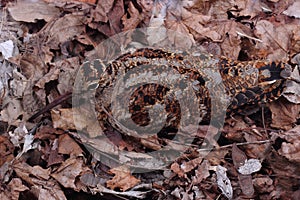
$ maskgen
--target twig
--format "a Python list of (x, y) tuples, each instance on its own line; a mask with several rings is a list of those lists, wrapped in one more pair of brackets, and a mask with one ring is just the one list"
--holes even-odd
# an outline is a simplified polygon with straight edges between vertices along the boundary
[(69, 99), (72, 97), (72, 92), (68, 92), (64, 94), (55, 99), (54, 101), (47, 105), (39, 111), (33, 115), (27, 120), (30, 122), (31, 122), (39, 116), (44, 113), (48, 111), (56, 106)]
[(243, 37), (245, 37), (259, 42), (263, 42), (263, 41), (257, 38), (255, 38), (245, 34), (238, 31), (236, 31), (237, 34)]
[[(273, 141), (271, 140), (262, 140), (264, 141), (249, 142), (240, 143), (236, 143), (237, 146), (248, 145), (255, 144), (259, 144), (270, 143)], [(216, 148), (213, 149), (217, 149), (217, 150), (229, 148), (233, 146), (233, 144), (230, 144), (228, 145), (223, 146)], [(203, 151), (211, 151), (211, 149), (199, 149), (197, 150), (198, 152)]]

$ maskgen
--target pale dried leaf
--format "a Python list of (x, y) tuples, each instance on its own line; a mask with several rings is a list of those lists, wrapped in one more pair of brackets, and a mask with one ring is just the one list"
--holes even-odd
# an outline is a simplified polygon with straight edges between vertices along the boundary
[(259, 160), (257, 159), (250, 159), (245, 161), (244, 165), (243, 165), (238, 168), (238, 172), (244, 175), (249, 175), (260, 170), (262, 166)]
[(239, 10), (240, 8), (241, 10), (242, 11), (238, 14), (241, 16), (251, 16), (249, 17), (253, 18), (259, 14), (262, 10), (262, 8), (261, 1), (245, 0), (237, 0), (239, 1), (235, 2)]
[(40, 20), (42, 19), (48, 22), (54, 17), (59, 15), (59, 9), (53, 6), (42, 1), (32, 2), (34, 1), (18, 1), (15, 5), (8, 7), (8, 9), (10, 13), (14, 20), (18, 21), (29, 22), (35, 22), (37, 19)]
[(148, 191), (127, 191), (121, 192), (108, 189), (105, 187), (99, 184), (98, 183), (97, 188), (93, 189), (90, 190), (94, 193), (106, 193), (110, 194), (126, 196), (132, 198), (141, 199), (145, 199), (146, 195), (147, 195)]
[(171, 45), (175, 45), (175, 47), (182, 49), (190, 49), (195, 43), (195, 41), (192, 34), (190, 34), (188, 29), (184, 23), (180, 21), (175, 20), (171, 21), (172, 20), (168, 20), (164, 23), (166, 24), (168, 39), (170, 40), (171, 44)]
[(167, 31), (164, 25), (164, 23), (166, 15), (166, 8), (162, 8), (158, 14), (156, 15), (152, 15), (150, 20), (149, 25), (150, 28), (147, 29), (147, 41), (148, 41), (150, 45), (161, 44), (162, 42), (166, 42), (167, 35)]
[(225, 195), (228, 199), (232, 199), (233, 193), (233, 191), (230, 180), (229, 179), (227, 176), (227, 172), (226, 174), (227, 169), (219, 165), (218, 165), (216, 170), (217, 178), (217, 182), (218, 186), (221, 190), (223, 195)]
[(71, 158), (63, 162), (63, 163), (55, 172), (50, 175), (57, 180), (60, 184), (66, 188), (71, 188), (76, 190), (76, 186), (75, 183), (76, 179), (84, 169), (83, 166), (83, 162), (82, 158), (76, 158), (78, 159), (72, 158)]
[(286, 141), (282, 143), (281, 147), (278, 152), (283, 156), (290, 160), (290, 161), (299, 162), (300, 162), (300, 126), (296, 126), (296, 127), (283, 133), (278, 136)]
[(299, 66), (293, 70), (293, 71), (290, 78), (291, 78), (291, 80), (287, 80), (285, 84), (286, 84), (286, 87), (284, 88), (283, 95), (288, 101), (296, 104), (300, 104), (300, 75)]
[(59, 109), (51, 110), (51, 115), (53, 123), (53, 127), (55, 128), (59, 128), (65, 130), (72, 129), (76, 129), (73, 118), (73, 111), (72, 109), (68, 109), (63, 108)]
[(33, 145), (34, 136), (32, 134), (28, 134), (26, 135), (25, 135), (24, 139), (24, 143), (22, 151), (17, 155), (17, 158), (21, 157), (22, 155), (28, 151), (37, 147), (36, 145)]
[(53, 80), (57, 80), (60, 73), (60, 69), (55, 68), (51, 68), (49, 72), (46, 74), (40, 79), (39, 80), (35, 85), (36, 86), (42, 89), (44, 89), (46, 83), (47, 83)]
[(39, 166), (33, 166), (33, 167), (28, 164), (24, 162), (19, 162), (14, 165), (13, 168), (17, 174), (26, 174), (27, 176), (32, 178), (32, 176), (37, 177), (35, 178), (46, 180), (46, 181), (49, 180), (50, 176), (51, 168), (45, 169)]
[(11, 90), (13, 96), (15, 97), (22, 98), (24, 95), (25, 91), (28, 86), (28, 81), (26, 77), (15, 69), (13, 71), (13, 78), (9, 83)]
[(77, 36), (83, 34), (85, 31), (85, 26), (84, 22), (85, 16), (83, 15), (79, 15), (67, 14), (57, 20), (54, 20), (48, 23), (47, 24), (41, 33), (45, 33), (44, 34), (49, 36), (47, 39), (47, 45), (45, 51), (46, 53), (49, 48), (56, 49), (60, 48), (60, 45), (66, 43), (64, 42), (69, 41), (71, 40)]
[(299, 1), (295, 1), (293, 4), (288, 7), (289, 8), (282, 13), (291, 17), (300, 18), (300, 11), (299, 13), (300, 7), (300, 3)]
[(21, 104), (21, 100), (13, 99), (9, 97), (5, 98), (3, 104), (4, 109), (1, 110), (0, 115), (0, 120), (6, 122), (11, 125), (19, 126), (19, 123), (23, 121), (21, 119), (20, 121), (20, 116), (24, 115), (25, 112), (24, 111)]
[(0, 52), (4, 58), (5, 59), (7, 59), (13, 56), (14, 45), (12, 40), (10, 40), (0, 43)]

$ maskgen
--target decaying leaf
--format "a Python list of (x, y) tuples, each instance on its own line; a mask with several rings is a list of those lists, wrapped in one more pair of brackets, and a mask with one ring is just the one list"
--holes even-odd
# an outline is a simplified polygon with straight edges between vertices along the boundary
[(288, 7), (289, 8), (282, 13), (284, 14), (292, 17), (299, 18), (300, 18), (300, 12), (299, 14), (300, 7), (300, 3), (299, 1), (295, 1), (293, 4)]
[(280, 155), (284, 156), (285, 157), (291, 161), (298, 162), (299, 164), (300, 160), (300, 126), (296, 126), (296, 127), (285, 132), (277, 136), (285, 140), (285, 142), (283, 142), (279, 151)]
[(129, 19), (125, 14), (122, 18), (122, 22), (124, 26), (123, 31), (125, 31), (136, 28), (139, 23), (141, 22), (144, 17), (143, 15), (140, 15), (139, 11), (135, 7), (132, 2), (129, 2), (129, 4), (128, 11), (130, 15)]
[(219, 165), (218, 165), (216, 169), (217, 179), (218, 186), (221, 190), (223, 195), (225, 195), (228, 199), (232, 199), (233, 195), (233, 190), (231, 184), (230, 179), (228, 178), (226, 173), (227, 169)]
[(118, 188), (122, 191), (125, 191), (135, 186), (141, 181), (130, 174), (130, 170), (127, 167), (123, 166), (119, 166), (121, 167), (114, 168), (109, 171), (114, 174), (116, 174), (115, 175), (112, 180), (107, 181), (107, 187), (114, 189)]
[(66, 154), (72, 156), (78, 156), (82, 155), (83, 151), (80, 147), (69, 135), (65, 134), (61, 135), (60, 136), (58, 142), (58, 153), (62, 154)]
[[(235, 143), (232, 148), (232, 157), (235, 168), (238, 170), (242, 167), (243, 168), (242, 172), (251, 171), (249, 170), (244, 170), (246, 169), (244, 168), (249, 169), (247, 168), (249, 164), (245, 164), (247, 163), (247, 157), (244, 152), (237, 147)], [(244, 194), (248, 196), (252, 196), (254, 193), (254, 188), (252, 182), (252, 176), (246, 173), (245, 174), (245, 175), (241, 173), (242, 174), (238, 174), (238, 177), (239, 183), (243, 193)]]
[[(299, 72), (300, 67), (300, 63), (298, 63), (298, 67), (294, 67), (296, 68), (292, 71), (290, 78), (292, 80), (287, 80), (285, 84), (286, 84), (286, 87), (284, 88), (283, 95), (288, 101), (296, 104), (300, 104), (300, 70)], [(296, 59), (300, 59), (300, 55), (297, 55), (292, 59), (298, 60)], [(299, 56), (297, 57), (299, 58), (295, 58), (295, 57)]]
[(0, 115), (0, 120), (6, 122), (7, 122), (11, 125), (13, 125), (18, 126), (21, 121), (22, 123), (22, 117), (24, 114), (25, 113), (22, 107), (21, 102), (21, 101), (16, 99), (12, 99), (9, 97), (8, 97), (4, 99), (3, 106), (4, 104), (4, 109), (1, 110)]
[(60, 128), (64, 130), (72, 129), (76, 129), (75, 125), (74, 124), (73, 117), (73, 113), (72, 109), (54, 109), (56, 110), (51, 110), (51, 115), (53, 122), (54, 129), (55, 128)]
[(94, 19), (94, 21), (99, 22), (106, 22), (108, 21), (108, 17), (107, 15), (111, 9), (113, 5), (114, 1), (109, 0), (105, 0), (103, 1), (99, 1), (96, 7), (91, 13)]
[(0, 199), (3, 200), (8, 200), (15, 199), (15, 200), (19, 199), (20, 193), (24, 191), (29, 190), (29, 188), (23, 184), (21, 179), (19, 178), (13, 178), (9, 183), (6, 188), (6, 190), (1, 190), (0, 195)]
[(12, 40), (10, 40), (0, 43), (0, 51), (1, 55), (5, 58), (3, 59), (7, 59), (13, 56), (14, 45)]
[(44, 20), (48, 22), (54, 17), (59, 15), (59, 9), (51, 5), (46, 3), (43, 1), (18, 1), (14, 6), (10, 6), (8, 9), (12, 17), (17, 21), (30, 22), (34, 22), (37, 20)]
[(195, 171), (195, 176), (192, 177), (193, 183), (196, 184), (200, 184), (202, 180), (203, 180), (210, 176), (209, 169), (211, 167), (209, 162), (207, 160), (203, 160), (203, 162), (199, 165), (198, 166), (196, 170)]
[(244, 165), (243, 165), (238, 168), (238, 172), (244, 175), (249, 175), (260, 170), (262, 166), (259, 160), (257, 159), (250, 159), (245, 161)]
[(272, 122), (271, 126), (275, 128), (277, 128), (287, 130), (292, 128), (294, 123), (298, 120), (296, 119), (299, 118), (300, 106), (299, 104), (290, 103), (290, 102), (283, 98), (282, 98), (275, 102), (272, 102), (269, 107), (272, 113)]
[(263, 41), (256, 44), (256, 49), (259, 49), (259, 51), (266, 51), (268, 55), (267, 58), (271, 60), (287, 60), (287, 50), (289, 49), (288, 44), (289, 46), (289, 38), (291, 37), (293, 29), (296, 28), (292, 25), (283, 25), (279, 26), (269, 21), (265, 20), (262, 20), (258, 21), (255, 28), (256, 28), (255, 32), (254, 32), (256, 36), (257, 37)]
[(57, 180), (60, 184), (66, 188), (71, 188), (77, 190), (75, 183), (77, 176), (79, 176), (82, 171), (85, 171), (85, 168), (83, 166), (83, 162), (82, 158), (69, 158), (71, 159), (67, 159), (55, 172), (51, 174), (52, 177)]
[[(99, 193), (105, 197), (108, 194), (130, 199), (218, 199), (221, 191), (226, 198), (237, 198), (244, 193), (250, 198), (257, 197), (264, 199), (298, 198), (300, 193), (299, 146), (299, 73), (286, 82), (283, 97), (271, 104), (272, 119), (266, 114), (263, 123), (258, 113), (240, 117), (238, 113), (228, 120), (223, 130), (211, 130), (207, 137), (208, 126), (200, 125), (197, 133), (192, 127), (187, 127), (185, 132), (178, 132), (180, 139), (176, 141), (155, 135), (140, 138), (136, 135), (124, 135), (103, 122), (97, 120), (93, 107), (81, 107), (81, 112), (74, 113), (78, 107), (71, 107), (70, 101), (65, 101), (50, 111), (52, 119), (46, 114), (34, 121), (41, 122), (37, 127), (37, 133), (28, 134), (27, 128), (35, 125), (31, 123), (24, 123), (31, 115), (44, 106), (56, 100), (58, 96), (72, 91), (78, 67), (87, 59), (112, 58), (127, 48), (133, 49), (148, 45), (163, 47), (170, 45), (190, 50), (196, 49), (217, 56), (225, 56), (235, 60), (253, 60), (262, 59), (284, 61), (293, 64), (300, 64), (289, 59), (300, 51), (299, 4), (297, 0), (280, 1), (276, 0), (259, 1), (255, 0), (192, 0), (175, 1), (165, 0), (156, 1), (142, 0), (131, 1), (121, 0), (78, 0), (74, 1), (62, 0), (30, 0), (20, 1), (4, 0), (9, 12), (9, 18), (5, 9), (0, 14), (1, 19), (0, 50), (2, 56), (0, 60), (0, 129), (1, 133), (0, 142), (0, 178), (3, 182), (0, 186), (0, 199), (46, 199), (65, 200), (78, 191), (86, 195)], [(133, 176), (127, 167), (117, 167), (118, 163), (114, 159), (129, 166), (153, 171), (138, 175), (139, 179)], [(192, 145), (188, 147), (182, 137), (186, 132), (191, 134)], [(202, 144), (212, 144), (215, 148), (209, 153), (198, 146)], [(242, 142), (244, 153), (234, 144), (231, 152), (229, 148), (234, 142)], [(29, 151), (33, 146), (33, 139), (38, 140), (39, 148)], [(270, 129), (276, 137), (273, 144), (269, 138)], [(168, 153), (164, 152), (165, 143), (169, 149), (178, 151)], [(14, 144), (22, 153), (16, 158), (16, 150)], [(84, 153), (77, 140), (86, 146)], [(211, 170), (216, 171), (219, 190), (216, 186), (216, 177)], [(264, 158), (264, 165), (257, 159), (247, 158)], [(112, 41), (107, 45), (102, 45), (107, 39)], [(113, 178), (107, 174), (107, 170), (113, 174)], [(91, 155), (95, 158), (91, 160), (86, 155)], [(217, 141), (219, 131), (223, 133)], [(232, 151), (232, 161), (228, 156)], [(145, 31), (142, 27), (151, 27)], [(170, 161), (174, 164), (164, 165)], [(119, 35), (122, 30), (127, 32)], [(182, 157), (177, 154), (184, 153)]]

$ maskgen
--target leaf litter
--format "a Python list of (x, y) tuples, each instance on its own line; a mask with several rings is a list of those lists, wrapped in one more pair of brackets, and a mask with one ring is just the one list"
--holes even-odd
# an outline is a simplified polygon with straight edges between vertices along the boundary
[[(120, 150), (127, 150), (129, 154), (119, 156), (123, 163), (133, 159), (148, 159), (154, 161), (145, 151), (145, 147), (154, 150), (161, 150), (161, 137), (151, 137), (140, 140), (122, 136), (115, 130), (99, 132), (93, 124), (79, 124), (80, 130), (88, 133), (89, 137), (83, 138), (77, 132), (72, 118), (74, 109), (69, 101), (59, 101), (62, 95), (72, 91), (76, 72), (87, 56), (95, 54), (106, 55), (108, 52), (97, 52), (102, 41), (122, 31), (129, 31), (122, 42), (124, 46), (140, 46), (132, 40), (134, 32), (129, 30), (137, 28), (153, 27), (144, 33), (143, 39), (154, 46), (160, 44), (172, 45), (176, 47), (195, 48), (204, 52), (239, 60), (272, 60), (288, 62), (294, 65), (300, 64), (292, 58), (300, 52), (300, 39), (299, 2), (295, 0), (258, 0), (172, 1), (164, 0), (154, 1), (148, 0), (126, 1), (119, 0), (87, 1), (37, 0), (39, 1), (20, 1), (1, 4), (0, 41), (0, 79), (1, 130), (0, 145), (1, 157), (0, 161), (1, 199), (27, 199), (33, 196), (37, 199), (72, 199), (73, 195), (84, 194), (82, 199), (89, 199), (93, 197), (112, 199), (239, 199), (251, 198), (268, 199), (296, 198), (300, 196), (299, 112), (299, 72), (296, 67), (282, 97), (247, 116), (236, 114), (226, 120), (219, 140), (215, 140), (213, 136), (207, 142), (215, 146), (207, 156), (197, 148), (203, 141), (207, 127), (201, 125), (198, 132), (193, 134), (196, 138), (190, 150), (172, 161), (166, 168), (140, 174), (136, 173), (126, 166), (120, 166), (102, 155), (91, 154), (89, 150), (84, 144), (90, 144), (91, 149), (102, 146), (109, 155), (117, 156)], [(32, 115), (47, 105), (59, 102), (54, 109), (46, 110), (33, 121), (27, 121)], [(187, 40), (183, 40), (170, 30), (180, 32)], [(103, 142), (101, 138), (106, 134), (111, 138), (109, 142)], [(171, 147), (180, 150), (184, 146), (173, 143)], [(157, 169), (155, 163), (149, 163), (144, 166)]]

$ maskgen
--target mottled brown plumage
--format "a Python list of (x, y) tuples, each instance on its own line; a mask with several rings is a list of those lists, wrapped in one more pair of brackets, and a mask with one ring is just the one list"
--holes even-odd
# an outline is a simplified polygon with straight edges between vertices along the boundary
[[(182, 53), (171, 52), (160, 49), (154, 49), (145, 48), (139, 49), (132, 53), (127, 53), (110, 62), (104, 63), (99, 60), (89, 63), (94, 78), (89, 79), (97, 82), (96, 99), (95, 106), (98, 113), (98, 120), (110, 124), (115, 127), (124, 126), (128, 128), (134, 125), (140, 127), (142, 132), (149, 133), (154, 133), (168, 128), (171, 130), (176, 130), (182, 120), (187, 120), (181, 116), (191, 116), (200, 115), (200, 121), (205, 121), (210, 119), (213, 107), (213, 115), (217, 116), (221, 113), (233, 113), (249, 105), (255, 105), (261, 102), (268, 102), (278, 98), (281, 94), (284, 87), (284, 81), (289, 75), (291, 71), (291, 67), (285, 63), (279, 62), (254, 61), (244, 62), (233, 61), (224, 57), (216, 58), (210, 55), (195, 52), (191, 53), (186, 52)], [(193, 97), (187, 97), (189, 86), (196, 95)], [(197, 108), (187, 108), (190, 105), (197, 105)], [(184, 96), (183, 100), (178, 101), (179, 96)], [(150, 124), (152, 128), (142, 129)], [(156, 77), (160, 82), (153, 81)], [(156, 119), (151, 119), (152, 114)], [(187, 119), (193, 121), (192, 117)], [(163, 128), (161, 129), (161, 123), (163, 123)], [(186, 107), (180, 104), (186, 104)], [(115, 102), (116, 99), (120, 100)]]

